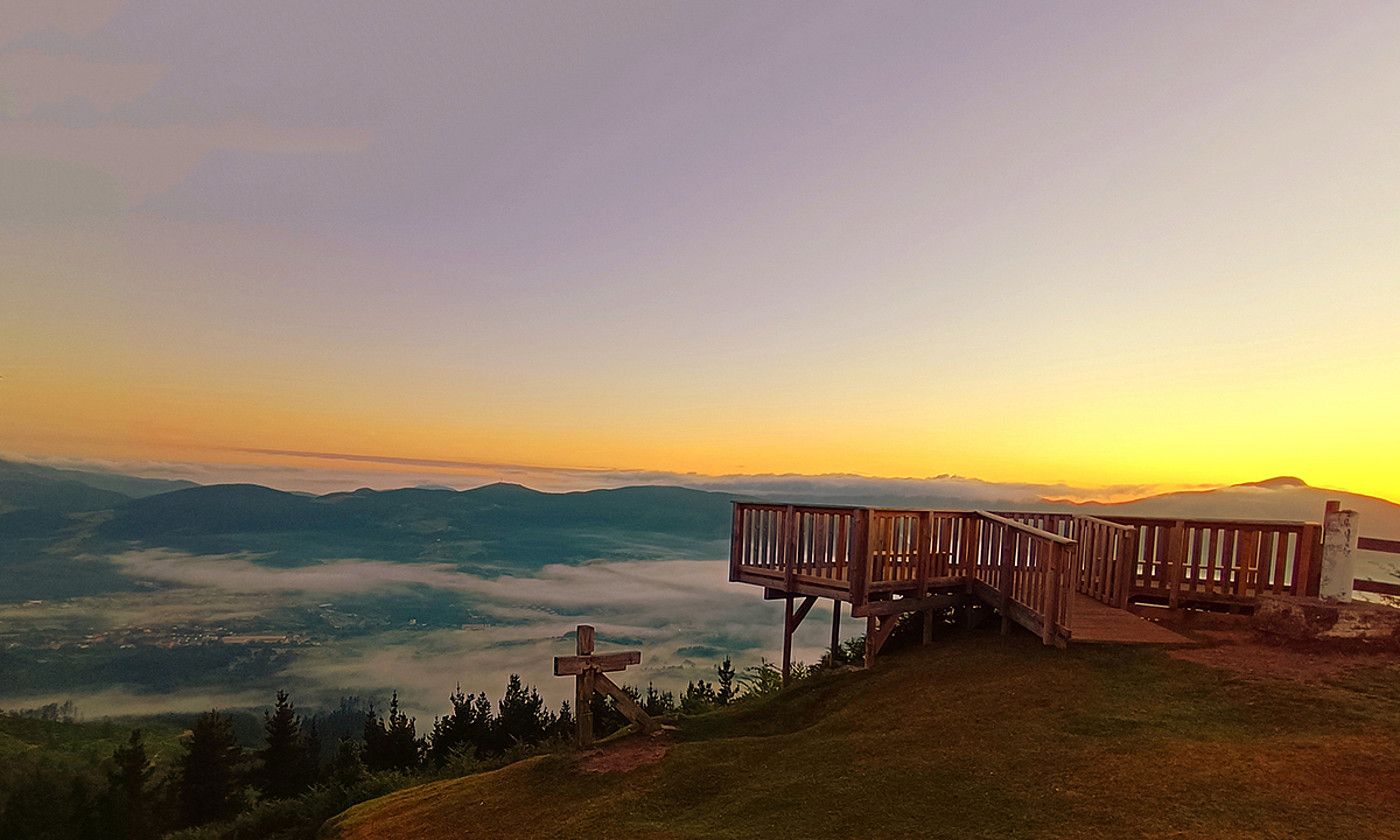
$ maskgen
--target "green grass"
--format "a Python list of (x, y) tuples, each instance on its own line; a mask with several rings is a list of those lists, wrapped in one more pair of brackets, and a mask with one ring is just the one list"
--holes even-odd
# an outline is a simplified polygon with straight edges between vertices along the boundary
[(872, 671), (818, 677), (771, 698), (684, 721), (674, 747), (661, 762), (624, 773), (586, 774), (571, 754), (534, 758), (493, 772), (416, 787), (359, 805), (329, 823), (324, 832), (335, 838), (643, 836), (669, 838), (796, 836), (809, 838), (890, 837), (1400, 837), (1400, 672), (1379, 668), (1314, 685), (1237, 680), (1224, 672), (1175, 660), (1160, 650), (1081, 647), (1065, 652), (1046, 650), (1031, 638), (970, 636), (887, 657)]

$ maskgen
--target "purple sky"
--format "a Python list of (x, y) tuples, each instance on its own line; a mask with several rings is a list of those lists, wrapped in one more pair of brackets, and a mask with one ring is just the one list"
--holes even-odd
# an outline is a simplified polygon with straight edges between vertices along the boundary
[(0, 421), (0, 448), (44, 456), (182, 459), (237, 449), (309, 450), (614, 469), (969, 474), (1000, 480), (1097, 483), (1242, 481), (1290, 471), (1319, 483), (1397, 495), (1393, 434), (1400, 396), (1323, 406), (1297, 398), (1261, 426), (1256, 407), (1330, 383), (1346, 395), (1399, 379), (1400, 5), (1381, 3), (269, 3), (97, 2), (0, 10), (0, 321), (0, 399), (21, 407)]

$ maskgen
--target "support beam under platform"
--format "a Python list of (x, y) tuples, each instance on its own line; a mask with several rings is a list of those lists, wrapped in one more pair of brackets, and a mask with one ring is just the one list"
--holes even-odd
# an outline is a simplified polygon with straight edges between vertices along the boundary
[(794, 611), (794, 595), (788, 594), (785, 600), (785, 609), (782, 670), (782, 681), (785, 686), (790, 680), (792, 653), (792, 635), (817, 601), (817, 596), (807, 596), (799, 607)]

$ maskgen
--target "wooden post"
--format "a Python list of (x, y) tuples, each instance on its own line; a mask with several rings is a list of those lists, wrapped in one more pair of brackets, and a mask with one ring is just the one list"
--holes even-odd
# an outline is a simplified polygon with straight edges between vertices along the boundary
[(834, 667), (837, 662), (840, 646), (840, 636), (841, 602), (837, 599), (832, 599), (833, 603), (833, 613), (831, 635), (831, 662)]
[(1002, 635), (1008, 635), (1010, 631), (1010, 622), (1009, 609), (1012, 591), (1012, 579), (1011, 557), (1014, 550), (1014, 536), (1010, 528), (1003, 525), (1000, 529), (1001, 537), (999, 548), (999, 584), (1001, 623), (1000, 631)]
[(744, 546), (743, 520), (744, 512), (740, 502), (736, 501), (732, 503), (733, 517), (731, 532), (731, 545), (729, 578), (731, 582), (737, 581), (742, 559), (742, 553)]
[(868, 616), (866, 621), (867, 625), (865, 639), (865, 648), (864, 667), (869, 668), (873, 667), (877, 651), (877, 643), (878, 629), (877, 616)]
[(1185, 521), (1179, 520), (1171, 528), (1168, 551), (1168, 563), (1169, 589), (1168, 596), (1170, 609), (1175, 610), (1180, 607), (1180, 592), (1183, 580), (1183, 570), (1186, 554), (1186, 543), (1187, 531)]
[[(581, 747), (591, 746), (593, 739), (593, 726), (591, 702), (594, 691), (593, 671), (589, 668), (576, 677), (576, 729), (578, 742)], [(588, 625), (578, 625), (576, 633), (576, 651), (578, 656), (591, 656), (595, 649), (595, 627)]]
[(782, 685), (787, 685), (790, 679), (794, 605), (794, 595), (789, 591), (785, 598), (784, 628), (782, 660)]
[(1315, 523), (1306, 523), (1302, 527), (1298, 537), (1297, 551), (1294, 569), (1293, 594), (1298, 597), (1315, 596), (1318, 592), (1312, 584), (1314, 567), (1320, 539), (1320, 526)]
[(785, 598), (784, 639), (782, 676), (784, 685), (788, 684), (791, 668), (791, 639), (795, 631), (818, 600), (817, 596), (806, 596), (801, 605), (794, 609), (794, 594), (788, 593)]
[(960, 540), (963, 569), (963, 573), (966, 577), (966, 590), (969, 595), (975, 594), (975, 584), (977, 569), (977, 556), (980, 549), (977, 538), (978, 519), (972, 515), (963, 514), (959, 519), (961, 532)]
[(916, 555), (918, 568), (916, 575), (919, 597), (927, 596), (927, 581), (930, 575), (930, 565), (932, 561), (931, 543), (932, 537), (932, 518), (931, 511), (920, 511), (916, 528), (917, 538)]
[(848, 580), (852, 598), (853, 609), (865, 605), (871, 571), (870, 529), (871, 519), (871, 511), (868, 507), (854, 510), (852, 526), (852, 552), (848, 569)]
[(1352, 601), (1352, 589), (1354, 578), (1354, 561), (1359, 538), (1359, 514), (1353, 510), (1341, 510), (1339, 502), (1328, 502), (1323, 529), (1318, 596), (1325, 600), (1345, 603)]
[(1055, 625), (1058, 614), (1060, 591), (1060, 571), (1062, 563), (1062, 546), (1057, 543), (1050, 543), (1046, 557), (1045, 584), (1043, 599), (1044, 606), (1042, 628), (1042, 640), (1044, 645), (1053, 645), (1056, 633)]
[(797, 539), (797, 516), (792, 505), (787, 505), (784, 511), (781, 550), (783, 559), (784, 589), (790, 593), (794, 587)]
[(934, 611), (931, 607), (923, 611), (922, 645), (930, 645), (933, 639), (934, 621)]

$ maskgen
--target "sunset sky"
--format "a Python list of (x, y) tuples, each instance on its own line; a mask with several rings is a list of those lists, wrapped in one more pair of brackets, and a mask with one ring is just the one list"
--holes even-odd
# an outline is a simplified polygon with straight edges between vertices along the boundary
[(27, 2), (0, 2), (0, 457), (221, 465), (244, 475), (293, 468), (489, 474), (499, 466), (678, 472), (933, 475), (1080, 485), (1232, 483), (1291, 473), (1319, 485), (1400, 498), (1400, 3), (875, 3)]

